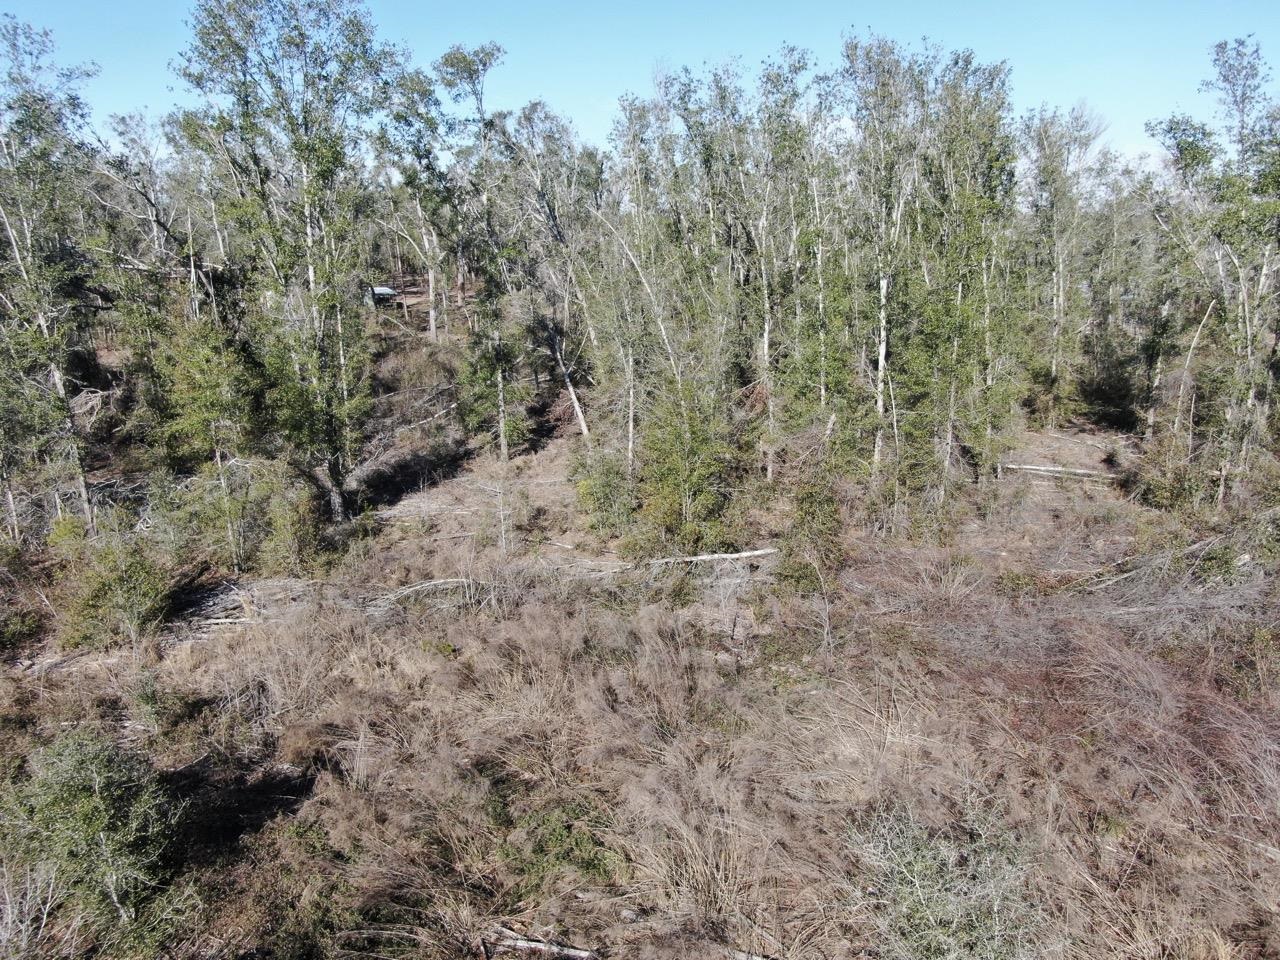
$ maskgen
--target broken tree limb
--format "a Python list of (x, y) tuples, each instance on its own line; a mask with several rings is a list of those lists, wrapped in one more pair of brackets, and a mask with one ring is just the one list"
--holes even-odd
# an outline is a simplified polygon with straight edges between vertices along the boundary
[(486, 934), (476, 938), (475, 944), (483, 956), (487, 958), (498, 956), (504, 953), (530, 953), (562, 960), (597, 960), (598, 955), (594, 951), (537, 940), (524, 937), (505, 927), (498, 927)]
[(458, 404), (455, 402), (432, 416), (422, 420), (397, 428), (395, 432), (398, 434), (434, 422), (447, 414), (457, 408)]
[(1115, 476), (1107, 472), (1052, 466), (1033, 465), (1023, 464), (1004, 464), (1001, 469), (1008, 471), (1017, 471), (1055, 476), (1091, 478), (1103, 479), (1114, 482)]
[(763, 548), (735, 553), (723, 553), (673, 557), (659, 559), (648, 561), (649, 566), (658, 566), (676, 563), (687, 563), (738, 560), (771, 555), (779, 552), (777, 548)]
[(467, 578), (446, 578), (437, 580), (423, 581), (408, 585), (390, 593), (375, 598), (369, 603), (373, 604), (393, 602), (418, 592), (439, 588), (485, 585), (481, 582)]
[(1110, 443), (1103, 443), (1078, 436), (1074, 436), (1046, 430), (1048, 436), (1108, 452), (1113, 449), (1118, 443), (1127, 444), (1137, 444), (1137, 438), (1124, 434), (1113, 435)]

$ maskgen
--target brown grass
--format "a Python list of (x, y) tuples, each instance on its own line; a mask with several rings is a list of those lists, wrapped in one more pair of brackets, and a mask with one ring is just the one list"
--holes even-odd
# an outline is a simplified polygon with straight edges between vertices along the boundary
[[(342, 564), (325, 589), (264, 621), (171, 645), (157, 662), (87, 658), (38, 678), (8, 679), (6, 714), (38, 739), (62, 723), (94, 723), (144, 743), (198, 809), (211, 796), (256, 796), (263, 815), (205, 847), (187, 870), (204, 891), (204, 908), (183, 946), (189, 956), (228, 956), (289, 941), (343, 956), (459, 957), (494, 923), (621, 957), (725, 956), (728, 949), (775, 958), (893, 956), (889, 893), (911, 868), (888, 866), (873, 826), (891, 815), (896, 836), (967, 850), (988, 842), (1016, 852), (1018, 870), (965, 880), (978, 901), (929, 901), (942, 920), (992, 900), (1027, 905), (1027, 956), (1209, 960), (1279, 956), (1280, 761), (1274, 589), (1259, 570), (1230, 582), (1205, 579), (1135, 539), (1147, 513), (1128, 503), (1065, 490), (1022, 492), (1019, 509), (971, 520), (948, 547), (849, 537), (844, 565), (815, 596), (780, 596), (763, 568), (601, 574), (589, 565), (570, 575), (564, 564), (591, 546), (538, 470), (506, 478), (529, 493), (505, 539), (493, 536), (496, 465), (483, 465), (423, 497), (420, 528), (404, 517)], [(133, 722), (136, 675), (145, 668), (190, 708), (165, 722)], [(368, 600), (417, 581), (452, 578), (467, 583), (370, 607)], [(974, 807), (993, 812), (981, 837), (969, 825)]]

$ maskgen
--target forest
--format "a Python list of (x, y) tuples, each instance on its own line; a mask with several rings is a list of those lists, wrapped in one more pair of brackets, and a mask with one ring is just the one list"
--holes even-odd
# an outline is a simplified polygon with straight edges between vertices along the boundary
[(99, 116), (83, 93), (96, 68), (62, 62), (52, 35), (5, 14), (0, 24), (0, 955), (7, 957), (375, 958), (528, 957), (1255, 960), (1280, 953), (1280, 98), (1255, 38), (1205, 39), (1203, 61), (1183, 65), (1219, 105), (1211, 115), (1151, 118), (1155, 157), (1116, 154), (1088, 107), (1014, 110), (1010, 63), (856, 32), (816, 53), (783, 46), (768, 62), (673, 70), (618, 104), (607, 144), (588, 144), (544, 102), (495, 111), (485, 89), (505, 54), (497, 44), (412, 51), (387, 41), (360, 0), (203, 0), (172, 63), (185, 104), (160, 115)]

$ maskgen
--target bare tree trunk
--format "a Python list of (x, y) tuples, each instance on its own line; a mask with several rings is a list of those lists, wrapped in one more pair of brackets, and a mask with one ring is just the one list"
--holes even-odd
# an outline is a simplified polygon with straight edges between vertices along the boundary
[(889, 276), (882, 272), (879, 279), (879, 295), (877, 353), (877, 367), (875, 381), (875, 406), (877, 417), (877, 425), (874, 444), (872, 465), (873, 479), (878, 478), (883, 455), (884, 425), (886, 406), (886, 383), (888, 332), (888, 306)]
[(590, 439), (590, 433), (583, 409), (563, 357), (563, 343), (559, 336), (554, 336), (554, 342), (555, 358), (568, 394), (581, 432), (584, 438)]
[[(959, 354), (959, 335), (953, 337), (951, 359), (951, 367), (948, 373), (949, 386), (948, 391), (948, 408), (944, 431), (944, 452), (942, 466), (939, 502), (945, 502), (949, 479), (954, 446), (956, 411), (956, 365)], [(957, 318), (962, 305), (963, 291), (963, 280), (957, 283), (956, 302)]]
[(225, 528), (231, 553), (233, 571), (238, 574), (240, 570), (240, 553), (238, 540), (233, 522), (229, 489), (226, 474), (224, 459), (220, 448), (215, 447), (215, 464), (223, 502)]
[[(1173, 429), (1173, 433), (1176, 438), (1180, 432), (1182, 412), (1187, 386), (1190, 376), (1190, 369), (1194, 354), (1205, 325), (1217, 304), (1216, 299), (1211, 302), (1194, 335), (1184, 362), (1182, 376), (1180, 382)], [(1191, 452), (1191, 433), (1188, 437), (1188, 458)]]
[(762, 251), (760, 262), (764, 319), (760, 351), (761, 382), (765, 393), (767, 421), (767, 433), (765, 439), (765, 465), (766, 481), (772, 483), (774, 470), (774, 445), (776, 437), (775, 416), (775, 402), (771, 372), (771, 348), (772, 314), (769, 295), (768, 273)]
[(498, 340), (495, 334), (494, 343), (494, 351), (497, 397), (498, 435), (501, 458), (505, 463), (509, 458), (507, 436), (505, 390), (504, 374), (501, 365), (498, 361)]
[(2, 480), (5, 496), (7, 522), (11, 538), (15, 544), (21, 541), (21, 532), (15, 498), (13, 493), (12, 486), (7, 475)]
[(1049, 427), (1056, 427), (1059, 366), (1060, 339), (1063, 322), (1063, 307), (1061, 299), (1062, 282), (1060, 256), (1055, 253), (1055, 263), (1052, 279), (1053, 284), (1051, 341), (1050, 348), (1050, 385), (1049, 408)]
[(634, 358), (628, 351), (626, 364), (627, 372), (627, 408), (627, 466), (628, 476), (632, 476), (634, 469), (635, 443), (635, 391)]
[(438, 341), (437, 328), (436, 324), (437, 320), (435, 278), (434, 266), (429, 265), (427, 273), (428, 283), (428, 314), (429, 332), (433, 342)]
[(324, 494), (328, 503), (331, 518), (335, 523), (339, 523), (347, 519), (347, 505), (345, 497), (341, 488), (332, 475), (329, 464), (323, 464), (312, 468), (310, 475)]
[(89, 535), (96, 533), (96, 526), (84, 468), (78, 441), (75, 434), (75, 426), (71, 414), (62, 371), (52, 362), (49, 367), (50, 377), (62, 407), (63, 426), (67, 433), (68, 450), (74, 474), (74, 482)]
[(825, 410), (827, 403), (827, 326), (824, 263), (824, 239), (823, 224), (819, 202), (816, 179), (811, 181), (814, 203), (815, 219), (817, 223), (816, 240), (817, 311), (818, 317), (819, 355), (819, 394), (820, 408)]

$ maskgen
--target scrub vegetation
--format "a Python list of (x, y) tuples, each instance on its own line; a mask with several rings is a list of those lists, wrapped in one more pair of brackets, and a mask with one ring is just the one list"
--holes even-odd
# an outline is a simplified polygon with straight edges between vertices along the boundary
[(494, 45), (412, 52), (385, 42), (360, 0), (207, 0), (173, 63), (189, 107), (93, 124), (82, 91), (92, 68), (59, 65), (52, 37), (9, 16), (0, 20), (0, 948), (3, 957), (358, 958), (534, 957), (1234, 960), (1280, 957), (1280, 107), (1263, 53), (1251, 38), (1218, 42), (1199, 69), (1221, 112), (1152, 120), (1160, 157), (1115, 156), (1085, 109), (1013, 112), (1008, 65), (860, 34), (817, 56), (787, 47), (760, 67), (673, 71), (620, 105), (608, 144), (587, 145), (544, 103), (496, 112), (484, 92), (504, 53)]

